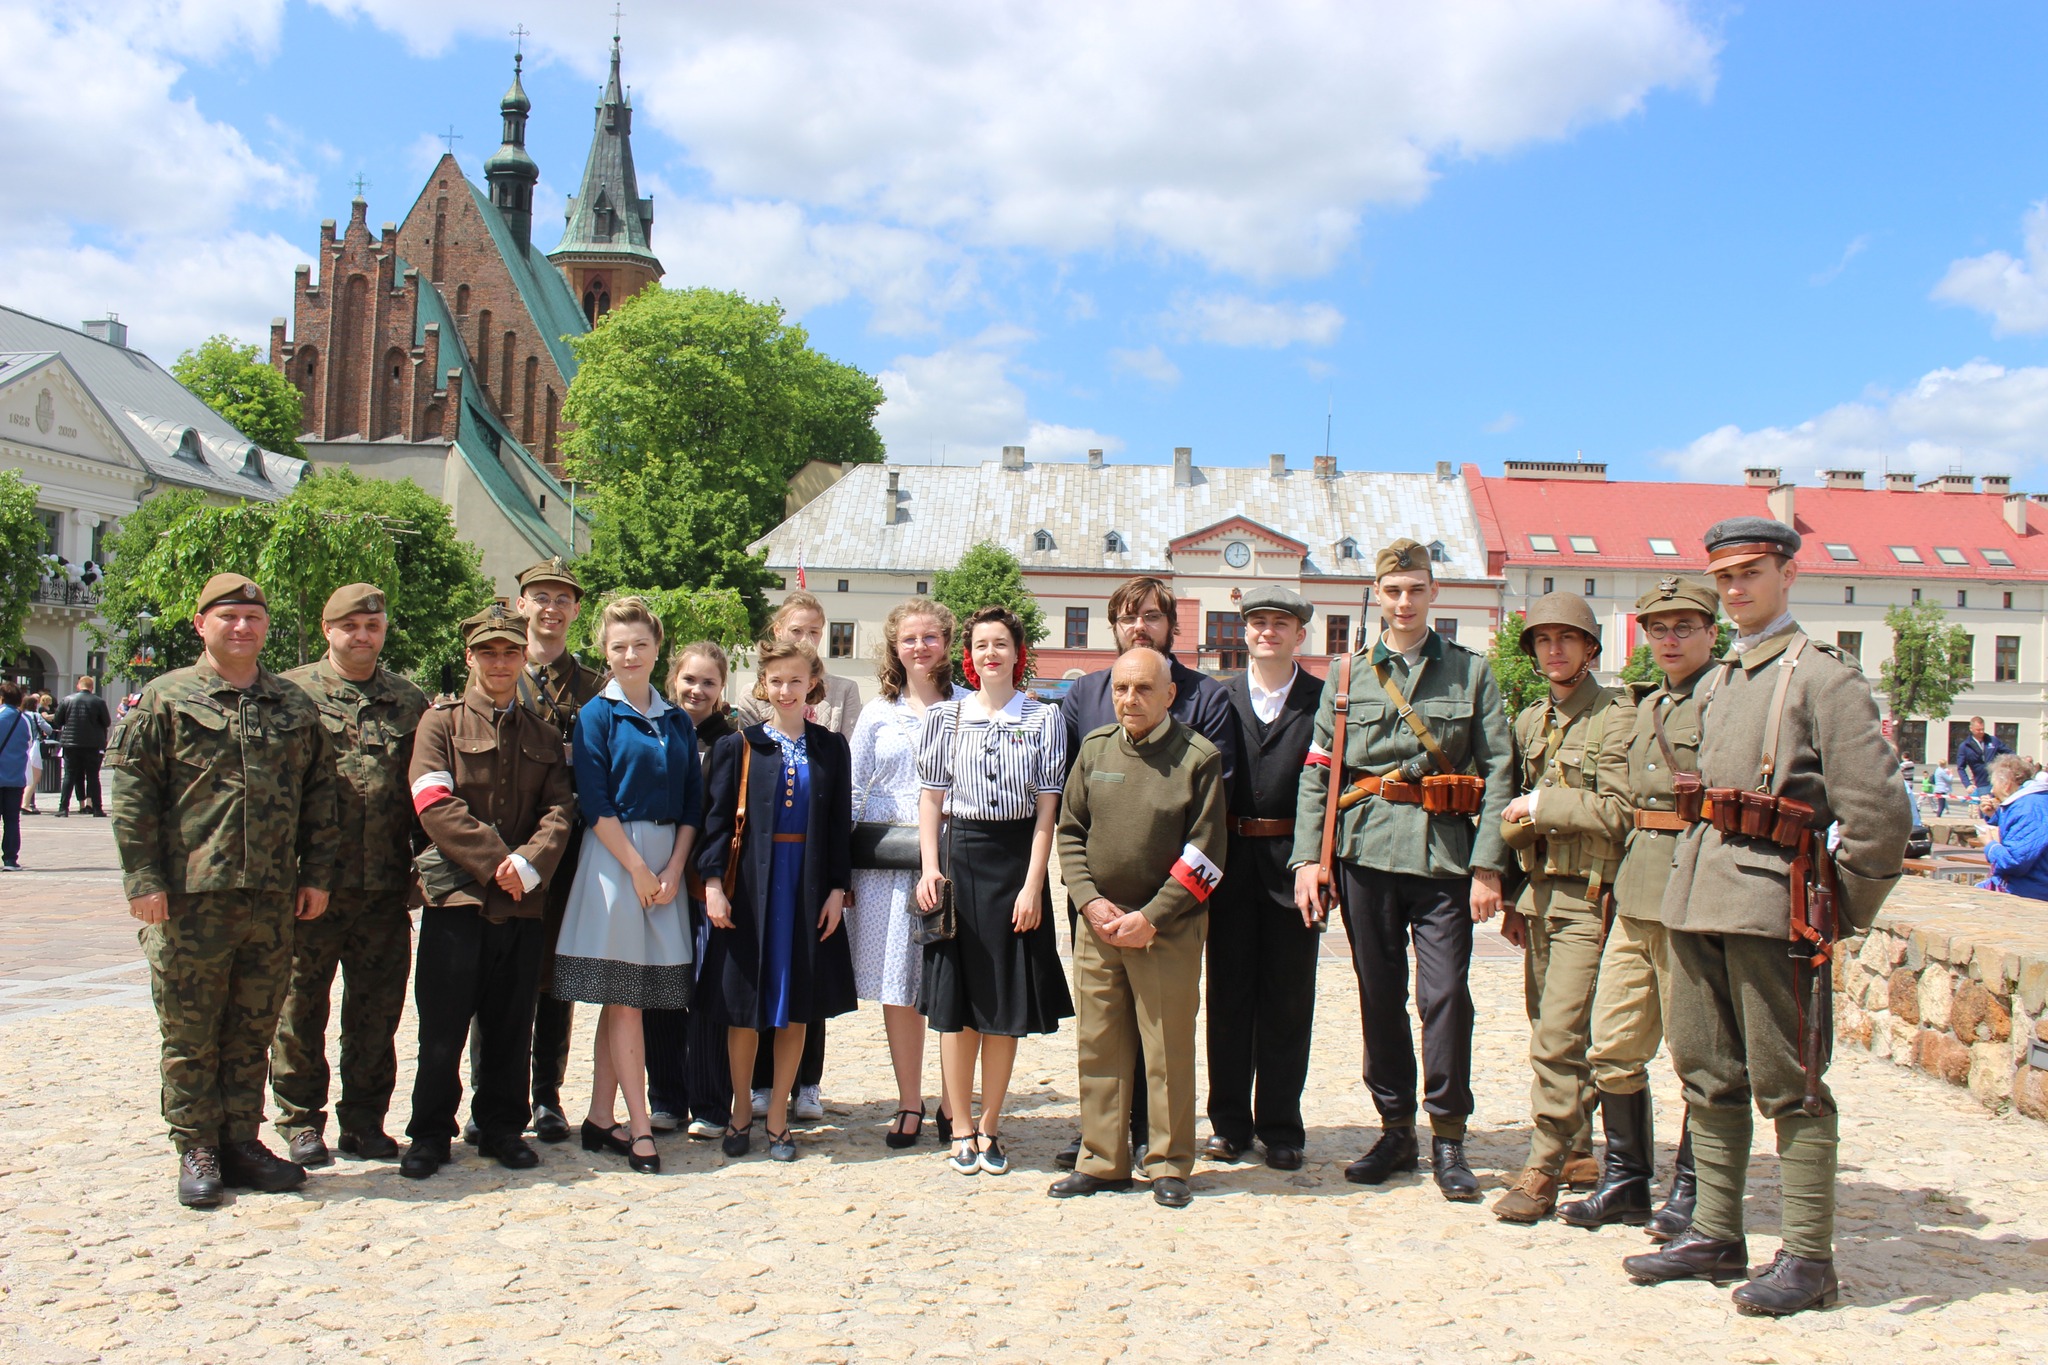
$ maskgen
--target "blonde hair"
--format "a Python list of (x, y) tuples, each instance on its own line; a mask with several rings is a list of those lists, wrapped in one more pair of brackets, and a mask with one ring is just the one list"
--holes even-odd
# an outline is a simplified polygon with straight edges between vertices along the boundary
[(953, 612), (942, 604), (920, 597), (913, 597), (898, 604), (885, 619), (878, 658), (877, 673), (880, 696), (889, 701), (896, 701), (908, 684), (907, 669), (898, 652), (898, 636), (902, 622), (925, 616), (938, 623), (944, 640), (944, 658), (934, 670), (933, 676), (942, 698), (950, 698), (953, 692), (951, 677), (951, 651), (958, 629), (957, 620)]
[(772, 664), (794, 659), (806, 660), (811, 671), (812, 683), (805, 697), (806, 704), (814, 705), (824, 700), (826, 695), (825, 669), (817, 653), (809, 644), (770, 638), (757, 644), (756, 682), (752, 690), (753, 698), (767, 702), (766, 677)]
[(806, 611), (815, 612), (823, 621), (827, 615), (821, 601), (812, 593), (801, 589), (788, 594), (770, 618), (769, 629), (771, 635), (778, 635), (790, 617), (799, 612)]
[(665, 628), (644, 599), (635, 594), (609, 599), (603, 608), (597, 633), (597, 642), (601, 653), (605, 648), (608, 631), (614, 626), (639, 625), (651, 632), (658, 655), (665, 637)]
[(684, 646), (677, 652), (668, 677), (668, 692), (671, 700), (680, 705), (678, 690), (678, 681), (688, 661), (693, 657), (707, 659), (716, 666), (721, 681), (728, 679), (730, 672), (730, 661), (726, 651), (718, 644), (709, 640), (698, 640)]

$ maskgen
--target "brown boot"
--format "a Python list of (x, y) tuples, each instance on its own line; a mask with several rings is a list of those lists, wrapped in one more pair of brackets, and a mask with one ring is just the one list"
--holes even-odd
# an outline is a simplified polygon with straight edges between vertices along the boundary
[(1575, 1190), (1586, 1190), (1595, 1187), (1600, 1180), (1601, 1170), (1600, 1162), (1589, 1152), (1573, 1152), (1568, 1157), (1561, 1171), (1561, 1183)]
[(1558, 1177), (1532, 1167), (1524, 1170), (1519, 1178), (1496, 1203), (1494, 1211), (1498, 1219), (1514, 1223), (1532, 1224), (1550, 1216), (1554, 1212), (1559, 1184)]

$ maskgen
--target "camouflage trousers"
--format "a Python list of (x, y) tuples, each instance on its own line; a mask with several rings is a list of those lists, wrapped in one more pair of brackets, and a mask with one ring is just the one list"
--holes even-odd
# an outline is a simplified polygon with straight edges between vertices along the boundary
[(403, 1010), (411, 963), (411, 921), (406, 908), (407, 892), (401, 890), (337, 890), (323, 916), (297, 924), (289, 987), (270, 1056), (271, 1086), (277, 1109), (276, 1129), (288, 1140), (303, 1131), (325, 1133), (331, 1078), (326, 1041), (332, 990), (338, 969), (343, 983), (339, 1039), (340, 1099), (334, 1111), (341, 1132), (380, 1132), (394, 1090), (397, 1066), (395, 1037)]
[(270, 1044), (287, 987), (293, 942), (293, 892), (267, 890), (238, 890), (170, 895), (168, 919), (142, 928), (138, 936), (151, 973), (151, 989), (161, 1033), (162, 1111), (177, 1149), (255, 1139), (264, 1117), (264, 1093)]

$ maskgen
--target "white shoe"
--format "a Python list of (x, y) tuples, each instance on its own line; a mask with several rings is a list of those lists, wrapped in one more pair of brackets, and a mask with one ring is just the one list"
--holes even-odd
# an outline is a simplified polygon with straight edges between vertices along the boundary
[(687, 1136), (693, 1139), (706, 1140), (720, 1138), (724, 1131), (724, 1126), (712, 1120), (699, 1118), (691, 1121), (687, 1128)]
[(652, 1110), (649, 1115), (649, 1120), (651, 1129), (658, 1132), (673, 1132), (680, 1126), (680, 1121), (676, 1115), (666, 1110)]
[(764, 1087), (751, 1090), (752, 1113), (757, 1117), (765, 1117), (768, 1111), (770, 1091)]
[(804, 1121), (821, 1121), (825, 1116), (818, 1085), (799, 1086), (794, 1102), (792, 1112), (794, 1118)]

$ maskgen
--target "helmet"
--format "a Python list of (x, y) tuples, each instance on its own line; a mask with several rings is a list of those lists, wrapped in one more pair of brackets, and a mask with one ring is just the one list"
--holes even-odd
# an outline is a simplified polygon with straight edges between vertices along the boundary
[(1579, 631), (1588, 638), (1596, 656), (1601, 650), (1601, 631), (1591, 607), (1581, 596), (1563, 592), (1551, 592), (1540, 597), (1527, 612), (1519, 643), (1522, 652), (1533, 656), (1533, 634), (1541, 626), (1567, 626)]

